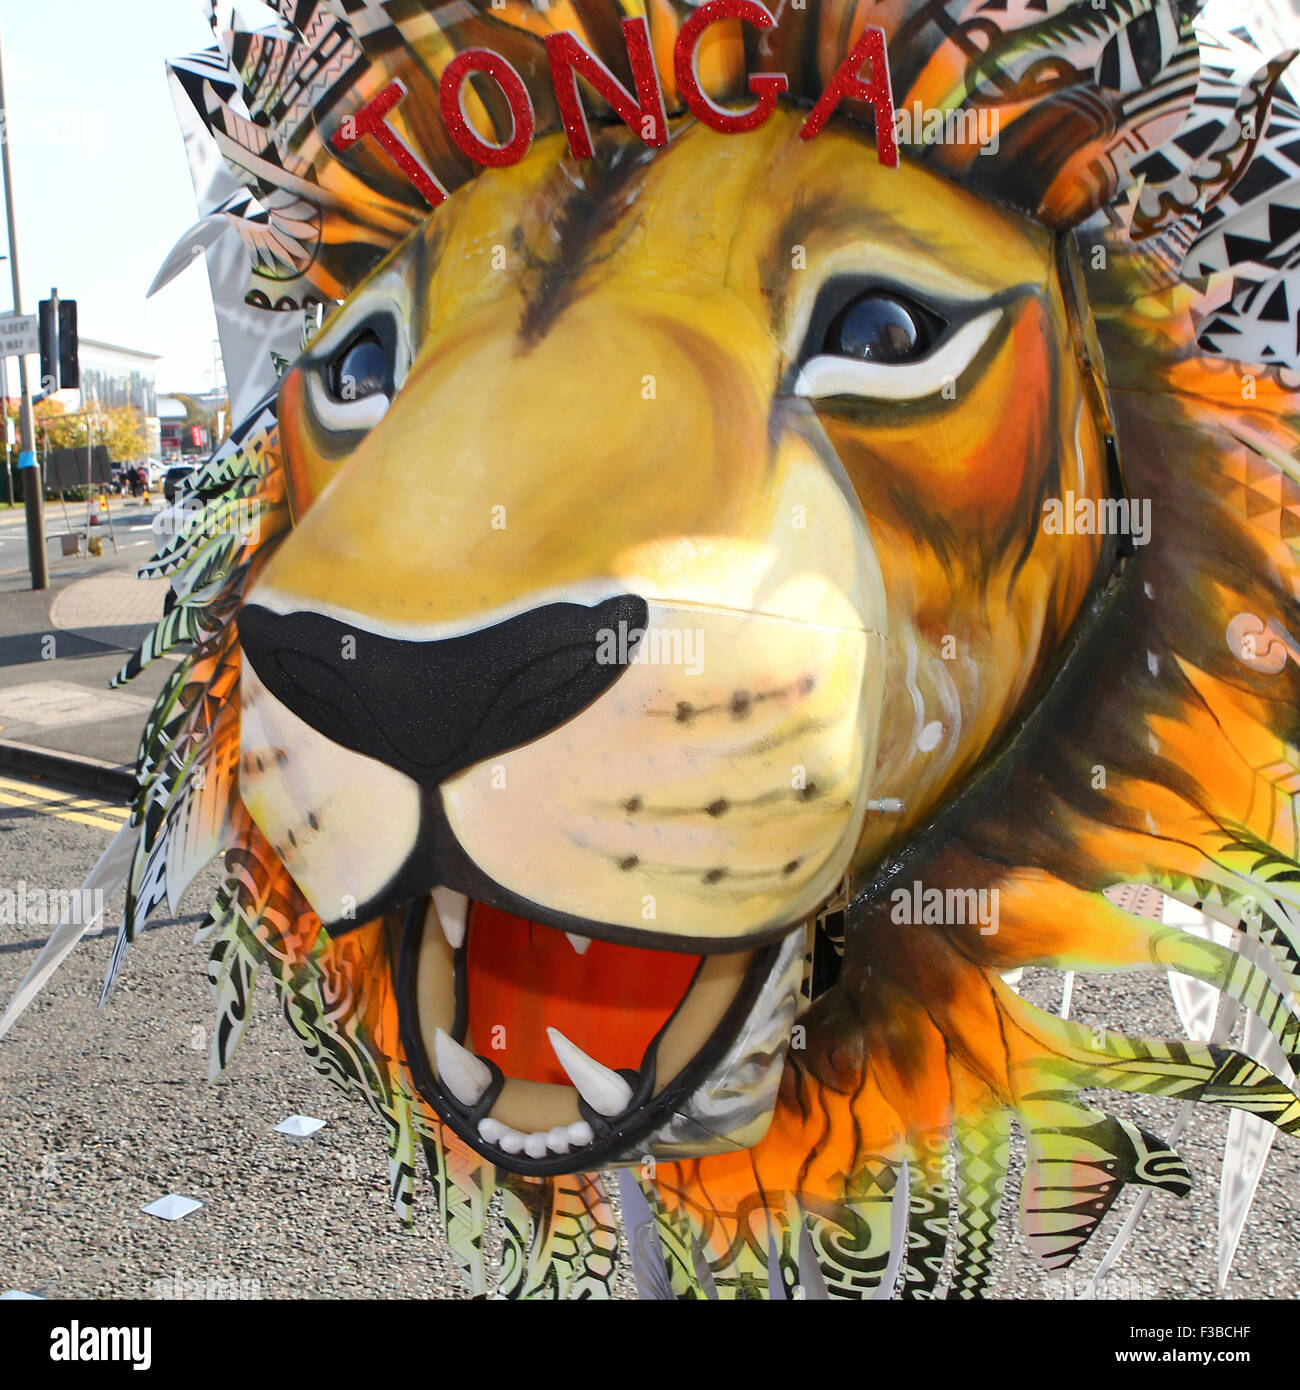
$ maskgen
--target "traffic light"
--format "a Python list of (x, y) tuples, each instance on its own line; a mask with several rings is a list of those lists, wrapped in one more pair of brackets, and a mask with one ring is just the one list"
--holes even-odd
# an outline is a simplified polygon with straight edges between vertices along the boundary
[(59, 303), (58, 343), (59, 347), (59, 379), (62, 389), (79, 389), (80, 381), (77, 300), (64, 300)]
[(39, 303), (39, 327), (41, 392), (45, 394), (51, 393), (58, 388), (58, 318), (56, 314), (54, 300), (44, 300)]
[(39, 303), (39, 325), (42, 391), (48, 393), (58, 389), (78, 389), (80, 380), (77, 305), (76, 300), (61, 300), (56, 297)]

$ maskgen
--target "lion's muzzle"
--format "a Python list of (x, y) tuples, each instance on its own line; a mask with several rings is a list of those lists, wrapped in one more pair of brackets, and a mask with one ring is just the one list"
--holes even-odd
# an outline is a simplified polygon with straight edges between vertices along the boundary
[[(640, 598), (625, 594), (591, 606), (554, 602), (460, 636), (430, 641), (395, 640), (310, 611), (279, 614), (253, 603), (239, 612), (238, 627), (244, 653), (263, 685), (277, 700), (332, 743), (384, 763), (429, 790), (468, 767), (539, 738), (569, 721), (613, 684), (631, 659), (647, 624), (647, 604)], [(608, 633), (631, 633), (631, 641), (610, 644)]]

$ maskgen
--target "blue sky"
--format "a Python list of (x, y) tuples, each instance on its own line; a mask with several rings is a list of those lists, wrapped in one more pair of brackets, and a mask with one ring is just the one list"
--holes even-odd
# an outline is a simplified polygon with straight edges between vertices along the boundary
[[(207, 46), (211, 39), (199, 0), (0, 0), (0, 23), (14, 167), (24, 311), (30, 313), (55, 284), (63, 297), (78, 299), (82, 335), (161, 353), (158, 380), (161, 389), (206, 389), (212, 382), (214, 325), (205, 273), (195, 266), (149, 301), (145, 294), (168, 251), (197, 218), (193, 191), (164, 71), (166, 58)], [(0, 311), (12, 308), (9, 265), (0, 262)], [(0, 250), (7, 248), (0, 217)], [(244, 6), (246, 19), (258, 9)]]

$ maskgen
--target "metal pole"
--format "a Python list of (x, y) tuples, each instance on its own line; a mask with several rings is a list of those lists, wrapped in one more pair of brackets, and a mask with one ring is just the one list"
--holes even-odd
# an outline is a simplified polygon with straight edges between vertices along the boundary
[[(88, 549), (91, 532), (91, 518), (94, 514), (95, 509), (92, 492), (93, 484), (92, 455), (92, 442), (93, 436), (91, 416), (83, 401), (87, 439), (86, 477), (87, 485), (86, 492)], [(55, 304), (54, 315), (57, 323), (57, 291), (53, 292)]]
[[(104, 515), (101, 525), (107, 523), (108, 528), (115, 555), (119, 553), (119, 549), (111, 509), (111, 502), (108, 494), (105, 490), (103, 494), (104, 506)], [(93, 397), (96, 409), (96, 413), (91, 423), (99, 424), (97, 397)], [(88, 436), (93, 439), (93, 435)]]
[(5, 477), (8, 506), (13, 507), (14, 500), (13, 477), (11, 467), (11, 453), (8, 414), (8, 400), (7, 359), (0, 355), (0, 400), (3, 400), (3, 408), (5, 439)]
[[(60, 488), (58, 490), (68, 535), (74, 534), (73, 522), (67, 506), (66, 489)], [(48, 478), (49, 442), (49, 434), (48, 425), (43, 423), (41, 432), (42, 436), (44, 472)], [(76, 554), (80, 552), (79, 542)]]
[[(18, 356), (21, 397), (20, 420), (20, 469), (26, 470), (23, 482), (29, 562), (33, 591), (49, 588), (49, 574), (44, 525), (43, 477), (35, 450), (35, 426), (33, 406), (25, 357)], [(12, 275), (14, 314), (21, 314), (21, 287), (16, 232), (16, 222), (7, 115), (3, 79), (3, 61), (0, 57), (0, 127), (5, 133), (0, 142), (8, 223), (9, 255)]]

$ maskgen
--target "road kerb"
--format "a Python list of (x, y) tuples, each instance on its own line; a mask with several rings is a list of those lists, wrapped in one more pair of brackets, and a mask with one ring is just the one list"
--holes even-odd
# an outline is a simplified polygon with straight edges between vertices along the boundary
[(43, 748), (0, 738), (0, 770), (32, 776), (42, 776), (76, 788), (94, 792), (122, 803), (131, 802), (138, 788), (134, 772), (129, 768), (90, 756)]

